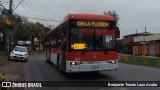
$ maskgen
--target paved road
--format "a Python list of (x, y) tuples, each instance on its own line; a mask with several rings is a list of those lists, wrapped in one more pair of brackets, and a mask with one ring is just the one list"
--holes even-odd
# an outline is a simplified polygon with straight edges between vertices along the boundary
[[(125, 64), (119, 63), (119, 67), (118, 71), (103, 71), (96, 73), (88, 73), (70, 74), (60, 74), (53, 64), (46, 63), (44, 53), (36, 53), (34, 54), (29, 56), (29, 61), (25, 63), (22, 63), (23, 68), (25, 75), (26, 80), (29, 81), (68, 81), (79, 80), (86, 81), (84, 80), (97, 81), (136, 81), (160, 81), (160, 69), (147, 67), (134, 65)], [(66, 90), (136, 90), (159, 90), (160, 88), (150, 87), (152, 88), (147, 88), (141, 87), (143, 88), (137, 87), (129, 87), (131, 88), (125, 87), (112, 88), (98, 87), (59, 87), (56, 87), (52, 88), (27, 88), (27, 90)]]

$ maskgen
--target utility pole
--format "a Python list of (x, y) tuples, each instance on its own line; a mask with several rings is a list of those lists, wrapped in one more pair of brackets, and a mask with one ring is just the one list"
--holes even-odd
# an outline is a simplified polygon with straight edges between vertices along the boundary
[(136, 35), (137, 33), (137, 28), (136, 30)]
[(146, 33), (146, 28), (145, 26), (145, 31), (143, 35), (144, 37), (144, 45), (145, 43), (145, 38), (147, 31)]
[(143, 48), (144, 55), (144, 57), (146, 53), (145, 52), (145, 48), (146, 42), (145, 37), (146, 39), (146, 35), (147, 31), (146, 33), (146, 28), (145, 26), (144, 38), (144, 50)]
[[(13, 0), (10, 0), (9, 11), (9, 18), (11, 23), (12, 21), (11, 20), (13, 13), (12, 7), (13, 3)], [(12, 30), (8, 31), (10, 32), (9, 39), (9, 54), (11, 50), (11, 41), (13, 40), (12, 37)]]
[(12, 6), (13, 0), (10, 0), (9, 10), (9, 14), (12, 15)]
[[(11, 42), (12, 32), (11, 28), (6, 28), (5, 32), (6, 36), (6, 39), (5, 50), (8, 57), (9, 60), (9, 56), (11, 49)], [(8, 15), (6, 17), (5, 23), (10, 26), (11, 26), (11, 22), (12, 12), (12, 6), (13, 0), (10, 0), (9, 6)]]

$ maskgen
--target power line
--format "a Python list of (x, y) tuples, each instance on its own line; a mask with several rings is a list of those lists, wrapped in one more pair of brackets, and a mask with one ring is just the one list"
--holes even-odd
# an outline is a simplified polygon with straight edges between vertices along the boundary
[(0, 6), (4, 8), (6, 10), (7, 10), (1, 3)]
[[(34, 19), (37, 20), (47, 21), (58, 22), (62, 22), (60, 21), (56, 21), (58, 20), (51, 19), (47, 17), (42, 16), (36, 8), (32, 3), (30, 0), (28, 0), (28, 2), (25, 0), (21, 0), (19, 4), (18, 4), (14, 10), (20, 5), (21, 5), (25, 8), (23, 9), (26, 9), (27, 13), (31, 15), (33, 17), (25, 17), (24, 15), (24, 18)], [(22, 2), (24, 1), (25, 3), (28, 8), (26, 8)], [(32, 12), (31, 13), (31, 11), (32, 11)], [(36, 12), (36, 13), (35, 14), (35, 12)], [(39, 17), (39, 18), (38, 19), (38, 17)]]
[(21, 4), (22, 6), (23, 7), (24, 7), (28, 13), (29, 14), (33, 17), (34, 17), (30, 11), (26, 8), (26, 7), (23, 6), (25, 5)]
[(27, 6), (29, 10), (31, 10), (36, 17), (39, 17), (39, 15), (35, 13), (36, 12), (32, 9), (34, 8), (30, 8), (32, 7), (25, 1), (26, 5)]
[(32, 19), (40, 20), (47, 21), (57, 22), (61, 22), (63, 21), (52, 20), (54, 19), (49, 19), (37, 18), (29, 17), (23, 16), (21, 17)]
[(11, 1), (5, 1), (7, 2), (3, 2), (0, 4), (8, 3)]
[(31, 5), (40, 16), (42, 17), (42, 16), (36, 8), (32, 3), (30, 0), (28, 0)]
[[(41, 15), (41, 13), (39, 12), (39, 10), (34, 6), (34, 4), (32, 4), (32, 2), (29, 0), (28, 1), (37, 13), (41, 18), (46, 18), (47, 19), (47, 21), (50, 21), (50, 19), (51, 19), (51, 22), (53, 19)], [(56, 21), (55, 19), (54, 21)], [(49, 19), (49, 20), (48, 19)]]
[[(30, 16), (32, 16), (32, 17), (37, 17), (37, 15), (35, 13), (30, 12), (30, 10), (34, 12), (33, 9), (31, 9), (28, 5), (28, 3), (26, 3), (26, 5), (27, 7), (24, 6), (23, 3), (21, 5), (22, 5), (22, 7), (27, 11), (28, 14), (30, 14)], [(30, 8), (30, 10), (28, 10)], [(27, 8), (28, 7), (28, 8)]]
[[(62, 22), (62, 21), (54, 20), (54, 19), (50, 19), (46, 17), (45, 18), (38, 18), (37, 14), (39, 14), (39, 16), (43, 17), (42, 15), (41, 16), (37, 9), (34, 7), (34, 5), (29, 1), (31, 5), (29, 5), (25, 0), (21, 0), (21, 1), (19, 0), (20, 1), (19, 4), (16, 6), (16, 8), (15, 7), (13, 11), (16, 10), (21, 5), (27, 11), (28, 14), (30, 14), (32, 17), (21, 16), (26, 19), (26, 18), (29, 18), (29, 19), (42, 20), (42, 21), (51, 21), (51, 22)], [(31, 11), (36, 12), (33, 10), (33, 7), (36, 10), (37, 14), (35, 12), (34, 14), (36, 17), (33, 16), (33, 13), (30, 12), (30, 9)], [(27, 8), (23, 5), (23, 3), (22, 3), (24, 1), (26, 2), (26, 6), (30, 8)], [(4, 6), (0, 4), (0, 6), (5, 7)], [(30, 7), (32, 5), (32, 8)]]
[[(40, 16), (40, 18), (46, 18), (47, 20), (46, 21), (56, 21), (57, 22), (57, 20), (54, 20), (50, 18), (41, 15), (41, 13), (38, 10), (30, 0), (28, 0), (29, 3), (30, 3), (31, 6), (33, 7), (31, 8), (34, 13), (36, 11), (37, 12), (36, 16), (39, 15), (38, 17)], [(27, 1), (25, 1), (27, 3)], [(29, 4), (27, 4), (29, 6)], [(33, 9), (35, 9), (33, 10)], [(34, 10), (36, 10), (34, 11)], [(33, 8), (33, 9), (32, 9)], [(43, 19), (42, 19), (43, 20)], [(59, 22), (59, 21), (58, 22)]]
[[(30, 12), (30, 10), (34, 12), (35, 12), (31, 7), (29, 11), (28, 8), (25, 7), (23, 4), (23, 3), (21, 5), (24, 7), (24, 9), (26, 9), (26, 11), (28, 12), (28, 14), (30, 14), (32, 17), (21, 16), (25, 18), (29, 18), (29, 19), (42, 20), (42, 21), (62, 22), (57, 20), (53, 20), (53, 19), (36, 18), (38, 17), (37, 14), (34, 13), (34, 16), (32, 15), (32, 13)], [(27, 5), (27, 7), (29, 7), (29, 4), (25, 1)], [(36, 16), (34, 17), (34, 16)]]
[(19, 4), (17, 5), (13, 11), (18, 8), (18, 6), (25, 0), (21, 0)]

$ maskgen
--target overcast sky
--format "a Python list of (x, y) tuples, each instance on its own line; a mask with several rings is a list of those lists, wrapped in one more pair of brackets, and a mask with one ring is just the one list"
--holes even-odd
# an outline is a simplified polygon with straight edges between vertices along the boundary
[[(23, 16), (35, 18), (39, 18), (50, 19), (57, 21), (62, 21), (65, 16), (70, 13), (78, 13), (97, 14), (101, 14), (105, 11), (111, 10), (115, 10), (119, 16), (120, 20), (119, 21), (119, 25), (121, 32), (121, 36), (123, 36), (129, 34), (136, 33), (136, 28), (138, 32), (145, 32), (144, 27), (147, 27), (147, 31), (153, 33), (159, 33), (160, 31), (160, 22), (159, 24), (160, 18), (160, 0), (24, 0), (20, 6), (13, 12)], [(60, 22), (48, 21), (43, 21), (31, 19), (29, 20), (40, 22), (46, 25), (56, 25)], [(16, 7), (21, 0), (13, 0), (13, 9)], [(7, 9), (9, 4), (9, 3), (5, 3), (3, 4)], [(0, 0), (1, 2), (2, 3), (10, 0)]]

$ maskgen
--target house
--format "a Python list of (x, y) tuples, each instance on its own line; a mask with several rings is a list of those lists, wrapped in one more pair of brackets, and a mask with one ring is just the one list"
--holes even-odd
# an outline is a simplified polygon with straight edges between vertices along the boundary
[[(140, 36), (134, 37), (134, 42), (138, 44), (134, 47), (133, 48), (133, 49), (137, 48), (135, 51), (137, 52), (133, 52), (133, 54), (142, 55), (143, 54), (151, 56), (160, 56), (160, 33), (156, 33), (148, 36)], [(136, 51), (137, 49), (138, 51)]]
[(122, 52), (123, 51), (122, 53), (128, 54), (132, 54), (133, 52), (133, 48), (131, 48), (135, 45), (134, 38), (135, 37), (140, 36), (144, 36), (153, 35), (151, 33), (147, 32), (141, 32), (143, 33), (138, 33), (122, 36), (124, 37), (123, 42)]

